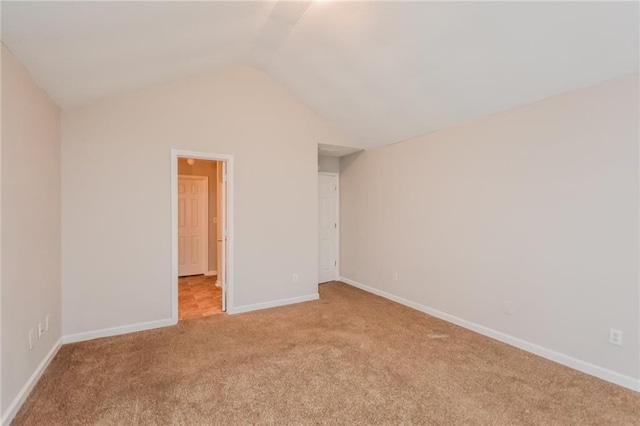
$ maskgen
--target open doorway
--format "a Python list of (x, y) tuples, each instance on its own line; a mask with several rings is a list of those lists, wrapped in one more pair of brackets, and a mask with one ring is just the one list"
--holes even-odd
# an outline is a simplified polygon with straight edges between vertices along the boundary
[(226, 312), (229, 295), (229, 277), (230, 209), (229, 172), (231, 157), (208, 154), (172, 151), (172, 200), (173, 224), (172, 228), (174, 289), (173, 300), (173, 317), (175, 321), (199, 318)]
[(318, 214), (319, 224), (318, 228), (319, 232), (318, 238), (319, 244), (318, 252), (319, 256), (318, 263), (319, 268), (318, 275), (318, 284), (338, 280), (339, 274), (339, 174), (334, 172), (318, 172)]

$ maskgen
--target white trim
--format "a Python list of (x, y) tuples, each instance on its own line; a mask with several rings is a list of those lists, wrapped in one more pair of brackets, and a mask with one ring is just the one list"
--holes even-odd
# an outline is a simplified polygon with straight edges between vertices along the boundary
[[(201, 233), (200, 237), (204, 243), (201, 257), (203, 271), (201, 273), (205, 275), (207, 274), (209, 259), (209, 243), (210, 245), (209, 236), (209, 220), (210, 216), (209, 207), (210, 203), (209, 196), (209, 176), (193, 175), (182, 175), (178, 174), (178, 180), (183, 179), (200, 181), (204, 182), (204, 190), (206, 197), (206, 204), (205, 202), (206, 212), (205, 216), (207, 220), (205, 221), (200, 233)], [(193, 274), (185, 274), (189, 276)]]
[(177, 321), (170, 319), (163, 319), (165, 320), (160, 320), (134, 324), (91, 331), (68, 335), (63, 336), (62, 341), (64, 344), (73, 343), (91, 340), (99, 338), (108, 337), (131, 333), (148, 330), (175, 325)]
[(217, 236), (220, 242), (217, 246), (217, 258), (216, 263), (220, 273), (216, 283), (222, 290), (221, 299), (221, 307), (223, 312), (227, 312), (228, 267), (227, 260), (228, 243), (227, 236), (227, 194), (228, 190), (227, 167), (227, 162), (222, 162), (217, 169), (217, 201), (216, 205), (217, 219)]
[(443, 320), (526, 351), (601, 379), (635, 391), (640, 392), (640, 380), (572, 357), (538, 345), (489, 328), (457, 317), (386, 292), (360, 283), (341, 276), (340, 281), (368, 292), (385, 298), (417, 310)]
[(239, 306), (232, 309), (228, 309), (228, 314), (236, 314), (259, 310), (276, 307), (293, 304), (310, 301), (317, 300), (320, 298), (318, 293), (308, 295), (290, 298), (248, 305)]
[(323, 172), (319, 171), (317, 175), (324, 175), (336, 177), (337, 193), (336, 209), (337, 213), (336, 217), (337, 225), (336, 248), (336, 274), (334, 279), (338, 280), (340, 276), (340, 232), (341, 228), (340, 211), (340, 173), (336, 172)]
[(217, 271), (208, 271), (203, 275), (208, 276), (213, 276), (217, 275)]
[(232, 312), (234, 305), (234, 187), (234, 159), (233, 155), (196, 152), (190, 151), (171, 149), (171, 177), (170, 181), (171, 205), (171, 227), (172, 263), (171, 278), (172, 284), (171, 295), (172, 317), (173, 323), (177, 323), (178, 319), (178, 274), (177, 203), (177, 192), (178, 158), (190, 158), (226, 162), (227, 168), (227, 219), (226, 223), (227, 227), (227, 270), (226, 274), (227, 304), (227, 310)]
[(59, 350), (62, 345), (63, 340), (61, 337), (49, 351), (14, 399), (7, 409), (2, 415), (2, 425), (9, 425), (40, 378), (48, 366)]

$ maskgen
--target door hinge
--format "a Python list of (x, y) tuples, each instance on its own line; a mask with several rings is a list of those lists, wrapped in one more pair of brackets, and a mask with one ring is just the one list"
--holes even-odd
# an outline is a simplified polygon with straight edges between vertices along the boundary
[(334, 261), (334, 266), (337, 266), (337, 261)]
[(228, 174), (224, 173), (222, 179), (223, 177), (223, 182), (226, 183), (227, 181), (227, 175)]
[(337, 223), (334, 223), (334, 228), (337, 229)]

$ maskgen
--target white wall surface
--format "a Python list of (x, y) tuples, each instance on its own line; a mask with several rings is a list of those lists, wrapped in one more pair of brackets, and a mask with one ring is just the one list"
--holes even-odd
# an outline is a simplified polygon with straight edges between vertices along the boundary
[(319, 171), (326, 172), (339, 173), (340, 169), (340, 158), (336, 157), (318, 156), (318, 161)]
[[(235, 161), (235, 285), (233, 307), (308, 295), (317, 293), (317, 142), (328, 141), (349, 145), (343, 137), (266, 74), (247, 68), (231, 68), (223, 71), (115, 97), (64, 112), (62, 149), (63, 331), (66, 335), (171, 318), (170, 149), (177, 149), (234, 155)], [(300, 283), (292, 284), (293, 273), (299, 274)]]
[[(638, 209), (638, 74), (542, 101), (390, 146), (355, 154), (341, 159), (341, 276), (632, 378), (640, 377), (639, 328)], [(624, 331), (622, 348), (608, 343), (610, 327)], [(502, 313), (504, 300), (513, 302), (514, 312), (511, 316)], [(398, 272), (398, 283), (393, 283), (393, 273)]]
[[(2, 193), (2, 258), (1, 295), (2, 383), (2, 413), (6, 416), (7, 410), (29, 378), (61, 337), (60, 222), (60, 111), (6, 47), (2, 44), (2, 133), (1, 177)], [(50, 328), (30, 352), (28, 341), (29, 329), (37, 330), (38, 322), (44, 322), (46, 314), (50, 314)]]

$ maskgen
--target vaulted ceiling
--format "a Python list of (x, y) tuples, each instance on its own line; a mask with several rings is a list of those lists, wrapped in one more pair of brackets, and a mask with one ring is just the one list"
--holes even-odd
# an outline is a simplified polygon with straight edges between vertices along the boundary
[(374, 147), (395, 142), (639, 70), (639, 4), (635, 2), (361, 2), (351, 1), (245, 2), (2, 2), (2, 39), (62, 108), (135, 89), (232, 65), (247, 65), (262, 69), (290, 89), (300, 99), (364, 147)]

